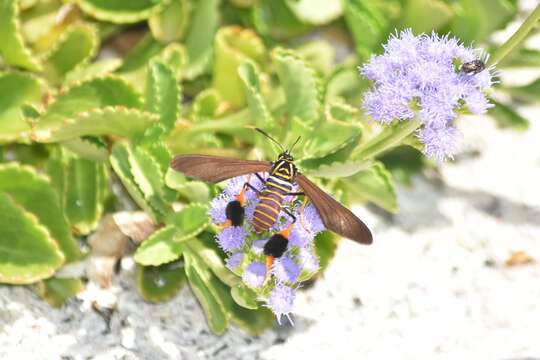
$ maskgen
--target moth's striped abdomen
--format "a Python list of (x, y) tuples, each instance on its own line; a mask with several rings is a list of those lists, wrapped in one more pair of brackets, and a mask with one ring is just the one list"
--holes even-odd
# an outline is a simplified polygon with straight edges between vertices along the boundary
[(292, 186), (290, 183), (273, 175), (270, 175), (267, 180), (264, 188), (261, 192), (259, 198), (259, 202), (256, 207), (253, 220), (253, 226), (256, 232), (261, 232), (270, 229), (275, 223), (278, 217), (282, 207), (284, 197), (291, 192)]

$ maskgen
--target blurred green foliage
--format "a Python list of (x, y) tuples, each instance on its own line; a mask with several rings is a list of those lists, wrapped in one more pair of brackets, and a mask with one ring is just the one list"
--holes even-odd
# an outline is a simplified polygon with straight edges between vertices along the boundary
[[(107, 211), (123, 210), (114, 187), (121, 183), (134, 204), (148, 213), (159, 228), (136, 250), (136, 285), (144, 299), (155, 302), (167, 300), (188, 283), (207, 316), (209, 327), (219, 335), (233, 322), (256, 334), (272, 323), (270, 311), (258, 306), (252, 295), (224, 266), (221, 251), (215, 247), (207, 213), (208, 203), (219, 187), (185, 178), (167, 168), (172, 154), (193, 152), (251, 158), (275, 158), (273, 145), (254, 133), (252, 127), (262, 127), (286, 144), (301, 135), (304, 140), (294, 153), (300, 170), (347, 203), (370, 202), (392, 213), (398, 210), (392, 172), (404, 183), (425, 164), (416, 149), (400, 145), (414, 141), (391, 143), (382, 159), (363, 156), (381, 129), (367, 120), (357, 106), (368, 83), (357, 75), (357, 66), (382, 50), (381, 44), (396, 29), (411, 27), (417, 32), (450, 32), (468, 43), (492, 45), (488, 36), (516, 17), (516, 1), (508, 0), (153, 0), (41, 0), (0, 0), (0, 209), (0, 282), (11, 284), (32, 284), (36, 292), (56, 307), (83, 287), (81, 280), (53, 277), (64, 264), (83, 259), (81, 247)], [(492, 112), (501, 125), (525, 130), (528, 121), (503, 103)], [(324, 266), (333, 257), (338, 239), (329, 233), (317, 240), (317, 252)], [(540, 52), (525, 48), (501, 66), (539, 65)], [(538, 100), (538, 80), (524, 87), (502, 89), (523, 101)], [(180, 212), (172, 210), (181, 203)]]

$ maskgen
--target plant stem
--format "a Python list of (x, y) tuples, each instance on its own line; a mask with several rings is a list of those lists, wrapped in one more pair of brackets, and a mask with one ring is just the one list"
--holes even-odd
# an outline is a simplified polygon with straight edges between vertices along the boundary
[(491, 65), (499, 63), (515, 48), (523, 42), (527, 35), (535, 26), (540, 19), (540, 3), (527, 18), (516, 32), (501, 46), (489, 60), (488, 65)]
[(355, 158), (361, 160), (366, 160), (371, 159), (401, 144), (402, 140), (404, 139), (418, 129), (423, 123), (417, 118), (407, 121), (401, 121), (396, 125), (392, 127), (387, 127), (372, 139), (363, 145), (356, 151)]

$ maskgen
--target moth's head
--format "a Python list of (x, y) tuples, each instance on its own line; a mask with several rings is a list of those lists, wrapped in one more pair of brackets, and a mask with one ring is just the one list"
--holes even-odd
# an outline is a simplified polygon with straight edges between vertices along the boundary
[(280, 154), (279, 155), (279, 160), (283, 160), (290, 161), (290, 162), (294, 161), (294, 159), (288, 149)]

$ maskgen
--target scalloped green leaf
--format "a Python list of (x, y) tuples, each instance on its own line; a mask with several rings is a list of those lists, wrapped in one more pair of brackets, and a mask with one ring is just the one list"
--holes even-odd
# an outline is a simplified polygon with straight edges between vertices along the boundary
[(223, 334), (228, 326), (228, 318), (223, 301), (223, 297), (221, 292), (223, 289), (223, 284), (221, 284), (204, 263), (196, 254), (186, 251), (184, 254), (186, 274), (193, 292), (201, 305), (206, 317), (210, 329), (217, 335)]
[(166, 133), (173, 129), (176, 121), (180, 114), (181, 93), (180, 86), (177, 80), (174, 72), (169, 66), (157, 61), (152, 61), (148, 67), (145, 97), (146, 95), (146, 107), (147, 111), (157, 114), (160, 119), (160, 124), (164, 129)]
[(140, 265), (149, 266), (158, 266), (178, 259), (184, 251), (185, 247), (185, 241), (190, 238), (181, 238), (182, 241), (176, 241), (176, 236), (180, 231), (173, 225), (169, 225), (155, 232), (142, 243), (137, 250), (134, 256), (135, 261)]
[(198, 237), (186, 243), (187, 247), (192, 251), (198, 254), (203, 259), (205, 263), (219, 279), (220, 281), (229, 286), (235, 286), (239, 281), (238, 277), (227, 268), (226, 268), (222, 259), (216, 251), (214, 239), (214, 235), (209, 233), (203, 233)]
[(173, 41), (180, 40), (184, 35), (189, 24), (192, 7), (191, 1), (185, 0), (172, 0), (161, 12), (149, 18), (148, 23), (153, 36), (158, 40), (167, 43)]
[(335, 20), (341, 16), (343, 11), (341, 1), (317, 0), (287, 0), (286, 2), (297, 18), (306, 23), (316, 25), (321, 25), (329, 23)]
[(146, 112), (134, 109), (129, 109), (124, 107), (117, 106), (113, 107), (105, 107), (101, 109), (96, 109), (77, 114), (70, 118), (65, 120), (60, 126), (52, 130), (34, 127), (33, 140), (40, 142), (55, 142), (68, 140), (82, 136), (94, 135), (95, 136), (103, 135), (124, 137), (130, 139), (137, 139), (144, 135), (146, 129), (157, 123), (159, 119), (156, 115)]
[(198, 235), (207, 228), (210, 223), (210, 218), (208, 214), (208, 206), (204, 204), (192, 203), (187, 205), (180, 211), (173, 214), (167, 219), (167, 223), (176, 226), (179, 232), (177, 234), (177, 241), (184, 241)]
[(101, 162), (108, 161), (109, 151), (106, 145), (94, 140), (95, 138), (88, 136), (82, 137), (76, 138), (62, 142), (62, 146), (81, 157), (82, 158), (94, 161)]
[(287, 50), (282, 48), (275, 48), (272, 53), (275, 69), (285, 93), (287, 117), (298, 117), (305, 125), (315, 125), (319, 120), (322, 108), (321, 101), (321, 81), (314, 69), (295, 53), (291, 50)]
[(96, 27), (83, 23), (79, 23), (68, 28), (62, 35), (55, 47), (45, 55), (44, 70), (44, 74), (47, 79), (57, 85), (69, 72), (85, 65), (96, 55), (99, 45), (99, 40)]
[(66, 220), (57, 194), (48, 179), (42, 175), (38, 175), (33, 168), (26, 166), (21, 166), (15, 163), (9, 163), (0, 165), (0, 192), (8, 194), (13, 200), (27, 212), (33, 214), (36, 218), (38, 222), (48, 230), (48, 236), (52, 241), (56, 241), (60, 249), (64, 254), (67, 262), (76, 260), (80, 258), (81, 254), (79, 246), (77, 242), (72, 236), (68, 224)]
[(398, 211), (397, 197), (393, 180), (391, 174), (384, 166), (381, 162), (374, 162), (371, 168), (360, 172), (353, 176), (343, 179), (343, 185), (344, 191), (349, 197), (355, 201), (368, 201), (390, 212), (395, 213)]
[(198, 0), (195, 5), (191, 17), (190, 25), (186, 36), (185, 43), (188, 56), (188, 63), (185, 74), (186, 78), (190, 80), (194, 79), (200, 75), (209, 71), (213, 54), (213, 47), (214, 37), (218, 27), (219, 21), (219, 0)]
[(116, 70), (119, 69), (122, 64), (122, 60), (118, 58), (106, 58), (94, 62), (85, 66), (80, 66), (67, 73), (64, 82), (67, 84), (71, 84), (75, 82), (80, 82), (87, 81), (93, 78), (98, 77), (104, 77), (111, 74)]
[(119, 71), (126, 72), (130, 72), (146, 66), (150, 59), (161, 52), (165, 47), (166, 45), (156, 41), (151, 34), (147, 34), (128, 52), (123, 60), (123, 63)]
[(209, 186), (205, 182), (192, 180), (188, 180), (184, 175), (172, 169), (168, 169), (166, 173), (165, 182), (168, 187), (175, 190), (191, 202), (198, 202), (203, 203), (207, 202), (211, 200), (211, 195)]
[(255, 32), (249, 29), (244, 29), (237, 26), (220, 28), (216, 34), (215, 43), (215, 49), (213, 75), (213, 87), (219, 91), (222, 97), (226, 102), (230, 103), (233, 108), (239, 108), (244, 106), (246, 102), (246, 98), (243, 84), (238, 73), (238, 68), (241, 63), (248, 59), (250, 59), (256, 63), (262, 64), (265, 57), (266, 50), (262, 41)]
[(132, 86), (125, 81), (117, 77), (107, 76), (109, 77), (97, 78), (84, 82), (75, 84), (70, 88), (60, 94), (54, 102), (50, 105), (45, 113), (40, 117), (35, 125), (34, 131), (34, 135), (38, 141), (47, 140), (53, 131), (61, 130), (66, 122), (73, 122), (78, 115), (86, 113), (90, 111), (109, 106), (119, 106), (138, 109), (142, 108), (142, 99)]
[(138, 265), (136, 268), (136, 286), (139, 293), (146, 301), (153, 302), (162, 302), (170, 299), (177, 294), (186, 283), (187, 279), (184, 269), (183, 260), (179, 260), (158, 266), (142, 266)]
[(362, 60), (367, 60), (373, 52), (382, 42), (387, 35), (390, 24), (390, 20), (380, 3), (369, 0), (343, 0), (344, 8), (344, 16), (350, 32), (353, 38), (356, 51)]
[(168, 0), (131, 0), (127, 1), (123, 0), (76, 0), (76, 2), (81, 9), (88, 14), (100, 20), (115, 23), (134, 23), (146, 19), (155, 14), (159, 13), (169, 2)]
[(208, 88), (199, 92), (196, 96), (192, 103), (190, 117), (193, 121), (197, 122), (205, 120), (209, 120), (217, 118), (226, 108), (228, 106), (224, 103), (220, 93), (216, 89), (212, 88)]
[(231, 295), (236, 304), (244, 308), (254, 310), (260, 307), (259, 306), (257, 300), (257, 294), (242, 283), (240, 282), (231, 288)]
[(61, 307), (68, 299), (73, 297), (83, 290), (84, 286), (81, 279), (52, 277), (52, 278), (41, 281), (33, 286), (33, 290), (42, 298), (53, 307)]
[(249, 109), (254, 122), (257, 127), (264, 129), (267, 131), (272, 131), (276, 124), (268, 107), (261, 93), (260, 74), (256, 64), (248, 60), (243, 62), (242, 62), (238, 68), (238, 74), (244, 85)]
[(103, 213), (104, 205), (103, 203), (108, 184), (108, 173), (106, 165), (89, 160), (75, 157), (70, 157), (67, 162), (66, 172), (65, 203), (65, 211), (74, 231), (79, 234), (87, 235), (96, 228)]
[(231, 321), (253, 336), (259, 336), (273, 325), (275, 321), (275, 316), (269, 308), (261, 307), (255, 310), (245, 308), (234, 303), (229, 312), (231, 316)]
[(133, 149), (128, 148), (129, 154), (128, 160), (130, 165), (132, 175), (135, 182), (138, 186), (145, 198), (152, 207), (158, 211), (161, 216), (166, 216), (172, 213), (172, 207), (165, 199), (165, 194), (164, 175), (161, 170), (160, 166), (150, 154), (143, 147), (137, 147)]
[(333, 233), (329, 231), (325, 231), (316, 235), (314, 242), (315, 246), (315, 254), (319, 260), (320, 266), (319, 274), (322, 274), (336, 253), (339, 242), (341, 238)]
[(37, 217), (25, 210), (10, 196), (0, 191), (0, 212), (4, 215), (0, 216), (0, 283), (19, 284), (29, 284), (51, 276), (64, 262), (64, 257), (56, 242), (52, 239), (48, 230), (38, 222)]
[(36, 104), (40, 101), (44, 91), (44, 86), (37, 78), (30, 74), (13, 72), (11, 73), (0, 74), (0, 142), (22, 141), (30, 139), (31, 128), (25, 118), (23, 106), (26, 104)]
[(146, 200), (142, 192), (134, 180), (131, 170), (130, 160), (129, 159), (131, 155), (127, 144), (118, 141), (113, 147), (110, 157), (110, 162), (113, 169), (121, 181), (127, 191), (138, 206), (150, 214), (155, 221), (156, 218), (156, 211)]
[(0, 54), (5, 63), (14, 66), (18, 66), (31, 71), (41, 71), (41, 65), (28, 48), (25, 46), (20, 27), (18, 5), (17, 0), (0, 0)]

